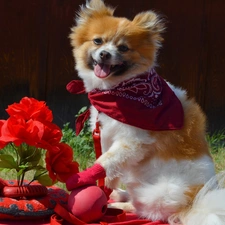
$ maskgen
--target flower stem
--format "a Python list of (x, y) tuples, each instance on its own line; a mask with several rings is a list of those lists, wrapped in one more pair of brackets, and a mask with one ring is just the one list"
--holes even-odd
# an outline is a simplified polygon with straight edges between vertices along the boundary
[[(20, 158), (18, 152), (18, 148), (21, 148), (19, 147), (16, 148), (14, 144), (12, 143), (9, 144), (12, 146), (12, 150), (13, 148), (16, 154), (16, 159), (17, 165), (16, 172), (18, 167), (19, 169), (20, 162)], [(20, 181), (20, 174), (19, 176), (17, 172), (17, 184), (19, 187), (21, 182)]]
[(20, 183), (20, 186), (22, 186), (24, 181), (25, 173), (25, 171), (23, 171), (22, 176)]
[(46, 173), (48, 172), (46, 171), (45, 171), (41, 173), (37, 176), (32, 179), (28, 184), (29, 186), (33, 181), (38, 180), (36, 179)]

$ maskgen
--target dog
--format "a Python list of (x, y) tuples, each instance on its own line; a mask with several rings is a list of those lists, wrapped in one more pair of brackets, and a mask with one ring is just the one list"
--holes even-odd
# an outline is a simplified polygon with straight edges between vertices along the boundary
[[(157, 54), (163, 40), (162, 34), (165, 29), (165, 22), (158, 14), (153, 11), (142, 12), (136, 15), (133, 20), (113, 16), (114, 9), (106, 4), (101, 0), (91, 0), (81, 7), (76, 18), (76, 24), (72, 29), (70, 36), (74, 56), (79, 77), (83, 80), (85, 89), (88, 94), (91, 104), (91, 111), (90, 124), (93, 131), (98, 123), (101, 134), (101, 142), (102, 154), (90, 168), (72, 176), (66, 183), (68, 191), (82, 185), (93, 184), (100, 178), (105, 178), (106, 186), (113, 190), (111, 197), (115, 201), (108, 206), (124, 209), (128, 212), (134, 212), (140, 217), (155, 220), (167, 221), (171, 224), (200, 225), (225, 224), (225, 207), (224, 174), (215, 175), (214, 165), (206, 139), (206, 116), (194, 99), (188, 98), (186, 91), (171, 84), (160, 77), (155, 70), (157, 63)], [(124, 185), (126, 190), (119, 189), (120, 181)]]

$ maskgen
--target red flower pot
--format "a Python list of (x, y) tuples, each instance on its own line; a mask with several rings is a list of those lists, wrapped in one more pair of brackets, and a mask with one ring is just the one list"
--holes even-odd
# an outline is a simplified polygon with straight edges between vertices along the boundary
[(13, 198), (24, 198), (41, 197), (46, 196), (48, 193), (48, 188), (36, 182), (34, 182), (35, 184), (28, 185), (27, 183), (29, 182), (25, 181), (23, 185), (19, 186), (18, 186), (16, 181), (12, 180), (8, 181), (4, 181), (4, 180), (0, 178), (0, 196), (4, 197)]
[(32, 185), (28, 186), (7, 186), (3, 187), (2, 192), (2, 196), (6, 197), (15, 198), (21, 198), (26, 197), (24, 198), (39, 197), (46, 196), (48, 193), (48, 191), (46, 187), (41, 185)]

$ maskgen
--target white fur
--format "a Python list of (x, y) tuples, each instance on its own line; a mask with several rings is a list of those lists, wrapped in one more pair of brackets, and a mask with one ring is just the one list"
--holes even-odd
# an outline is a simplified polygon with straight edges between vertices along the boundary
[[(150, 164), (145, 165), (138, 169), (141, 169), (137, 176), (139, 177), (139, 185), (134, 185), (135, 181), (134, 181), (128, 185), (128, 191), (132, 193), (133, 199), (133, 203), (137, 210), (138, 215), (154, 220), (167, 220), (169, 216), (177, 211), (181, 206), (187, 205), (186, 198), (183, 193), (188, 190), (189, 185), (196, 184), (200, 184), (206, 182), (213, 174), (213, 166), (211, 161), (209, 157), (203, 157), (200, 159), (192, 162), (187, 160), (179, 161), (172, 160), (168, 162), (163, 161), (159, 159), (153, 159)], [(129, 175), (125, 174), (125, 181), (128, 180), (131, 182)], [(198, 175), (196, 178), (196, 172)]]

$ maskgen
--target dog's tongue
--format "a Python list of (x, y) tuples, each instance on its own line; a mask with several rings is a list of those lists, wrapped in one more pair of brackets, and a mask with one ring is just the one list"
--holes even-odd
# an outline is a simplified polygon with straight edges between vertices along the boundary
[(97, 64), (96, 66), (95, 64), (94, 71), (95, 75), (100, 78), (104, 78), (108, 76), (110, 73), (110, 67), (112, 66), (105, 64)]

